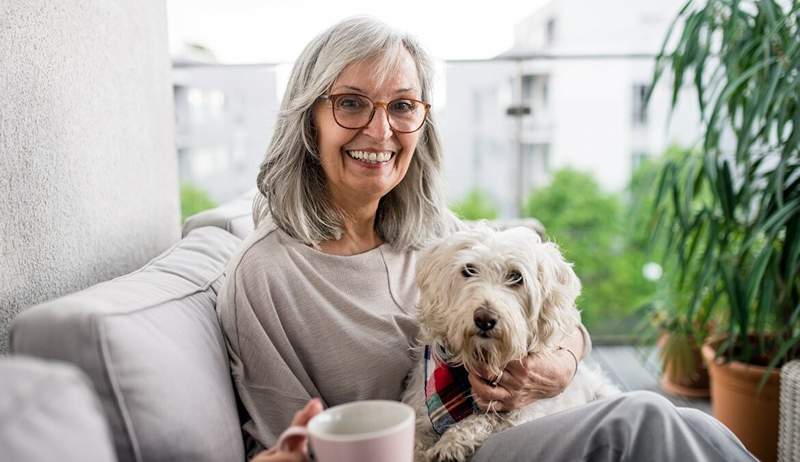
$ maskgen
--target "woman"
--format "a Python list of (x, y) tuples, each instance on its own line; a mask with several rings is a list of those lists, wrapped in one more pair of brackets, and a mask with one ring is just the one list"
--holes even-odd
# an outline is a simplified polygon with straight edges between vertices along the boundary
[[(431, 62), (414, 40), (370, 19), (358, 18), (341, 22), (314, 39), (302, 53), (293, 69), (270, 147), (258, 175), (259, 198), (254, 205), (256, 228), (228, 269), (228, 277), (218, 299), (219, 316), (227, 339), (235, 385), (249, 417), (244, 425), (250, 448), (248, 455), (273, 444), (281, 431), (291, 423), (303, 425), (322, 408), (319, 398), (328, 406), (361, 399), (400, 399), (405, 377), (417, 359), (410, 353), (417, 331), (413, 315), (417, 293), (412, 280), (417, 249), (462, 226), (446, 209), (440, 185), (441, 148), (430, 113)], [(687, 453), (699, 457), (748, 454), (729, 433), (718, 430), (718, 424), (698, 416), (685, 417), (660, 398), (645, 393), (551, 417), (492, 437), (474, 460), (519, 460), (519, 454), (537, 454), (536, 459), (564, 460), (599, 451), (607, 454), (661, 451), (665, 457), (685, 454), (677, 451), (721, 448), (730, 452)], [(480, 408), (515, 409), (539, 398), (554, 396), (566, 387), (585, 351), (591, 347), (587, 336), (578, 331), (563, 336), (558, 352), (513, 364), (498, 378), (477, 370), (469, 379)], [(637, 428), (617, 428), (620, 408), (633, 417), (679, 435), (675, 448), (664, 448), (637, 434)], [(303, 460), (302, 440), (293, 451), (258, 455), (258, 461)], [(712, 428), (717, 438), (698, 435)]]

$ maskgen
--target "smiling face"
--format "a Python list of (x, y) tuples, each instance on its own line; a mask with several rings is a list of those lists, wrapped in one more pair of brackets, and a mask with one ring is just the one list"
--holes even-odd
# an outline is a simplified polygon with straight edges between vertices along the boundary
[[(322, 168), (325, 174), (332, 201), (339, 208), (348, 208), (377, 202), (402, 181), (408, 169), (422, 130), (406, 134), (393, 132), (389, 124), (384, 107), (376, 107), (374, 116), (369, 125), (361, 129), (347, 129), (338, 125), (334, 119), (330, 101), (319, 101), (314, 110), (314, 123), (317, 130), (317, 140)], [(333, 84), (329, 94), (349, 93), (367, 96), (373, 100), (386, 102), (400, 98), (409, 98), (421, 100), (421, 87), (415, 63), (409, 53), (404, 48), (397, 60), (397, 66), (390, 76), (380, 81), (374, 73), (377, 59), (370, 59), (353, 63), (346, 67)]]

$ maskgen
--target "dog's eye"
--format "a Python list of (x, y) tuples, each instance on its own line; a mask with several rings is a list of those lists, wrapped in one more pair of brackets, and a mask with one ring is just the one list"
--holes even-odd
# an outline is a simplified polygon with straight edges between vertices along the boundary
[(521, 273), (515, 270), (514, 271), (510, 271), (507, 275), (507, 281), (509, 285), (515, 285), (513, 286), (522, 285), (524, 281)]
[(466, 278), (468, 278), (473, 277), (478, 275), (478, 271), (476, 267), (474, 265), (470, 264), (466, 264), (463, 268), (461, 274)]

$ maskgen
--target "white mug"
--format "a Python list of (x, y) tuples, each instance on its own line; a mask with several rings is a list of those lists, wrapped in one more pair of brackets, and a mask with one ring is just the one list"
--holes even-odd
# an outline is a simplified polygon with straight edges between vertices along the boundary
[(367, 400), (348, 403), (329, 408), (311, 419), (307, 427), (293, 426), (284, 431), (279, 438), (276, 447), (285, 450), (284, 445), (289, 438), (297, 436), (309, 436), (314, 460), (318, 462), (413, 462), (414, 432), (415, 414), (413, 408), (400, 402), (380, 400)]

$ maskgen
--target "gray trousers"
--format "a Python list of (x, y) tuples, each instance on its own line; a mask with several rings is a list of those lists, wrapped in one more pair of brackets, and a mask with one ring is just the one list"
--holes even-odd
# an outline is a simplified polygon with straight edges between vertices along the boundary
[(532, 421), (490, 437), (473, 457), (472, 462), (487, 462), (610, 461), (676, 461), (680, 462), (701, 461), (750, 461), (757, 460), (727, 428), (715, 419), (698, 410), (676, 407), (665, 398), (653, 392), (634, 391)]

